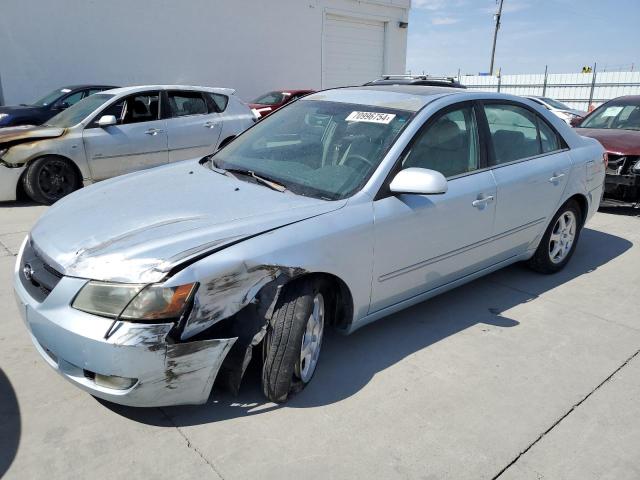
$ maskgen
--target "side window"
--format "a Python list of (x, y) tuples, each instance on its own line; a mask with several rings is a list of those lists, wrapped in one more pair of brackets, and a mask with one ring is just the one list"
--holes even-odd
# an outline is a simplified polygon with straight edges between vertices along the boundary
[(222, 112), (226, 110), (229, 100), (227, 96), (225, 95), (214, 93), (209, 92), (205, 92), (205, 96), (209, 99), (210, 104), (214, 107), (211, 111)]
[(68, 105), (66, 106), (71, 106), (73, 105), (83, 98), (84, 91), (81, 91), (83, 90), (73, 93), (65, 98), (62, 102), (63, 103)]
[[(157, 120), (159, 112), (159, 92), (146, 92), (129, 96), (125, 99), (123, 111), (120, 117), (116, 116), (117, 118), (121, 118), (121, 124), (130, 124)], [(116, 103), (113, 107), (118, 108)], [(106, 112), (102, 114), (111, 114)]]
[(171, 91), (167, 93), (172, 116), (177, 117), (190, 115), (205, 114), (209, 112), (205, 101), (200, 92), (180, 91)]
[(546, 153), (555, 151), (561, 149), (561, 142), (557, 135), (547, 124), (547, 123), (540, 118), (538, 118), (538, 123), (539, 131), (542, 153)]
[(540, 140), (538, 135), (537, 120), (535, 114), (524, 108), (509, 104), (489, 104), (484, 107), (493, 143), (496, 164), (502, 164), (541, 154)]
[(441, 172), (445, 177), (449, 177), (469, 172), (479, 168), (479, 144), (477, 123), (473, 107), (469, 106), (445, 113), (423, 131), (418, 133), (410, 150), (402, 162), (402, 168), (417, 167), (431, 169)]
[(100, 92), (105, 90), (101, 88), (99, 89), (94, 88), (92, 89), (88, 89), (90, 90), (86, 91), (86, 96), (89, 96)]

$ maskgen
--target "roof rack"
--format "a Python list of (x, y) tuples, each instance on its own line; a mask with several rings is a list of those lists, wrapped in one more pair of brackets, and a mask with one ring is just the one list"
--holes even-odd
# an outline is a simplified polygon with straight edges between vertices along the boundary
[(453, 77), (438, 76), (424, 75), (419, 75), (397, 74), (388, 74), (381, 77), (382, 80), (391, 80), (395, 78), (411, 79), (422, 80), (427, 80), (446, 81), (452, 83), (458, 81)]

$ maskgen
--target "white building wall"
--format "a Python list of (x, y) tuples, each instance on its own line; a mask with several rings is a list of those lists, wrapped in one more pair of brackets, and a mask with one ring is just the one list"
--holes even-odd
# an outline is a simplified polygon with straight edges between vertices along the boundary
[(97, 83), (121, 85), (144, 84), (190, 84), (236, 88), (242, 98), (249, 99), (271, 89), (288, 88), (322, 88), (322, 29), (327, 13), (375, 19), (385, 22), (384, 71), (405, 72), (407, 29), (399, 27), (399, 22), (407, 22), (410, 0), (153, 0), (59, 0), (55, 1), (29, 0), (2, 0), (0, 19), (0, 84), (5, 104), (24, 103), (64, 84)]

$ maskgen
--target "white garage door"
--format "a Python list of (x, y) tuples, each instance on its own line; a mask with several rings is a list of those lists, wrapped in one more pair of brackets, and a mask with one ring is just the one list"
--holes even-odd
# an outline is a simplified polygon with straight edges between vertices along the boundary
[(381, 22), (327, 14), (325, 20), (323, 36), (323, 53), (322, 84), (323, 88), (329, 88), (350, 85), (360, 85), (379, 77), (383, 74), (384, 62), (385, 24)]

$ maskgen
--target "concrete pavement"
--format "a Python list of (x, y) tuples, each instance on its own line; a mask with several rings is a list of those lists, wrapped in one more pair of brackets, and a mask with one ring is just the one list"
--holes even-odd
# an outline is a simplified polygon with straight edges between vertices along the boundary
[(584, 231), (575, 255), (566, 270), (554, 276), (540, 276), (518, 264), (373, 324), (348, 337), (328, 336), (313, 383), (283, 407), (263, 402), (257, 372), (251, 372), (238, 397), (215, 389), (207, 406), (152, 409), (133, 409), (101, 403), (64, 381), (39, 358), (18, 315), (11, 292), (12, 268), (19, 243), (44, 207), (0, 205), (0, 304), (2, 308), (0, 336), (0, 474), (8, 478), (254, 478), (357, 479), (362, 478), (481, 479), (640, 479), (640, 241), (640, 219), (633, 210), (599, 213)]

